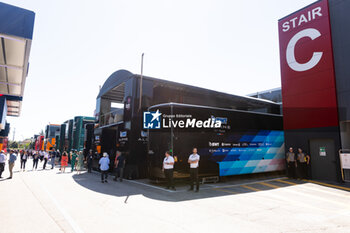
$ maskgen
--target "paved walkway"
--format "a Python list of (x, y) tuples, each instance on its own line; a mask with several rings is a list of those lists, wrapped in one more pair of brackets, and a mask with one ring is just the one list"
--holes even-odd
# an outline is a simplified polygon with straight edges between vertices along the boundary
[[(337, 186), (331, 187), (324, 183), (292, 180), (281, 177), (255, 180), (247, 180), (203, 185), (199, 193), (187, 192), (187, 186), (179, 185), (176, 191), (165, 190), (161, 185), (154, 185), (147, 180), (113, 182), (110, 176), (108, 184), (102, 184), (97, 173), (84, 173), (79, 175), (70, 173), (61, 174), (58, 169), (20, 172), (17, 162), (13, 179), (9, 180), (5, 179), (0, 180), (0, 232), (8, 233), (31, 232), (39, 233), (64, 232), (136, 232), (174, 232), (178, 233), (199, 232), (350, 232), (350, 191)], [(29, 160), (27, 165), (31, 166), (33, 161)], [(4, 177), (8, 176), (8, 165)]]

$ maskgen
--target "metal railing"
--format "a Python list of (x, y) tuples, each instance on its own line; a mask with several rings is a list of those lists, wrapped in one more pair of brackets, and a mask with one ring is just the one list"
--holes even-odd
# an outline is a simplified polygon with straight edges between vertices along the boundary
[(114, 124), (123, 121), (123, 109), (119, 109), (103, 114), (100, 115), (99, 120), (99, 124), (100, 126), (104, 126)]

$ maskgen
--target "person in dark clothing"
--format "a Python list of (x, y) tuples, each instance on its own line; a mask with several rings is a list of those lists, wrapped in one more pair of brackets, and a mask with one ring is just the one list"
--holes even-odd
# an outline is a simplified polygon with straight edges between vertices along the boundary
[(171, 156), (169, 151), (165, 152), (165, 157), (163, 161), (163, 165), (162, 169), (164, 173), (165, 177), (167, 181), (167, 189), (172, 188), (170, 189), (176, 190), (174, 185), (173, 174), (175, 160), (174, 160), (173, 156)]
[(88, 169), (88, 173), (91, 173), (92, 171), (92, 164), (94, 156), (93, 151), (94, 150), (89, 150), (89, 152), (86, 158), (87, 162)]
[(51, 166), (51, 168), (52, 170), (55, 166), (55, 161), (57, 153), (56, 152), (54, 148), (52, 152), (51, 153), (50, 160)]
[(59, 162), (61, 162), (61, 155), (59, 149), (57, 149), (56, 153), (56, 157), (57, 157)]
[(114, 165), (116, 169), (116, 174), (114, 180), (115, 181), (117, 181), (118, 177), (119, 177), (121, 183), (123, 181), (123, 177), (125, 162), (125, 156), (119, 151), (117, 151), (115, 160)]
[(312, 178), (311, 175), (311, 165), (310, 161), (311, 163), (311, 158), (309, 154), (306, 154), (306, 179), (310, 179)]
[(28, 157), (28, 152), (26, 151), (21, 151), (20, 156), (20, 163), (21, 161), (20, 169), (23, 169), (24, 172), (25, 169), (25, 165), (27, 161)]
[(200, 191), (199, 190), (199, 180), (198, 173), (199, 165), (200, 155), (197, 154), (197, 148), (193, 148), (193, 152), (189, 157), (188, 162), (190, 165), (190, 187), (189, 191), (192, 191), (194, 188), (194, 182), (196, 185), (196, 192)]
[(43, 170), (47, 169), (46, 168), (46, 165), (49, 158), (49, 153), (45, 151), (44, 154), (44, 159)]
[(36, 170), (38, 165), (39, 160), (39, 156), (40, 157), (38, 152), (34, 152), (33, 155), (33, 171), (35, 167)]

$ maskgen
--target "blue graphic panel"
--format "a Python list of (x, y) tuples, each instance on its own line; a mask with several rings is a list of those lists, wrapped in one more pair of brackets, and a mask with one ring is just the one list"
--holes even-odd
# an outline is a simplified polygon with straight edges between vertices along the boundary
[(273, 131), (263, 130), (256, 132), (249, 132), (241, 134), (239, 139), (235, 136), (229, 136), (229, 138), (236, 138), (239, 143), (233, 142), (236, 147), (219, 147), (214, 149), (210, 149), (212, 159), (219, 164), (219, 172), (220, 176), (224, 176), (233, 175), (253, 173), (272, 171), (276, 171), (285, 169), (284, 148), (284, 131)]

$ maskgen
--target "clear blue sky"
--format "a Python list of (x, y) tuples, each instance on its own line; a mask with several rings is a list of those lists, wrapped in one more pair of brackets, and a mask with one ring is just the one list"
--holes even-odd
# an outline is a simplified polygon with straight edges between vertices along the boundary
[(99, 88), (111, 73), (119, 69), (126, 69), (134, 73), (140, 73), (140, 55), (145, 52), (144, 74), (150, 76), (241, 95), (280, 86), (279, 52), (277, 24), (278, 19), (315, 1), (313, 0), (257, 0), (243, 1), (229, 0), (197, 1), (181, 0), (171, 1), (161, 0), (157, 1), (149, 0), (101, 0), (97, 1), (59, 0), (9, 0), (4, 2), (34, 11), (36, 15), (30, 59), (30, 69), (26, 84), (21, 117), (8, 119), (12, 127), (10, 140), (15, 127), (17, 140), (30, 137), (37, 133), (49, 123), (60, 123), (77, 115), (92, 116), (95, 108), (96, 98)]

